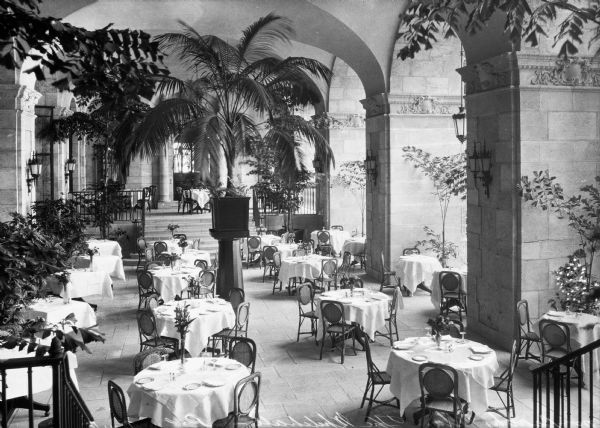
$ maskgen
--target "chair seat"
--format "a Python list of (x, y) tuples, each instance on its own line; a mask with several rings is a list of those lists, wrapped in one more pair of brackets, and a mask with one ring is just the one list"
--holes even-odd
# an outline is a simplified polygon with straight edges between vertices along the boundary
[(526, 333), (521, 333), (521, 339), (533, 341), (541, 341), (541, 340), (538, 334), (534, 332), (524, 332)]
[(238, 417), (238, 422), (236, 426), (235, 419), (234, 415), (230, 413), (226, 418), (221, 419), (214, 421), (212, 427), (215, 428), (226, 428), (243, 427), (247, 427), (255, 425), (256, 419), (249, 416), (242, 415)]
[[(454, 410), (454, 403), (452, 399), (447, 399), (433, 400), (427, 400), (426, 408), (436, 410), (452, 413)], [(465, 414), (468, 410), (468, 403), (461, 399), (461, 409), (458, 410)]]
[(443, 298), (446, 299), (459, 299), (459, 294), (456, 292), (444, 292)]
[(316, 319), (320, 318), (316, 315), (315, 311), (309, 311), (301, 314), (300, 316), (308, 318)]
[(341, 325), (343, 324), (334, 324), (327, 327), (327, 332), (333, 333), (337, 333), (348, 332), (354, 329), (354, 326), (349, 324)]
[(555, 360), (553, 359), (557, 359), (561, 358), (567, 354), (565, 351), (557, 350), (551, 350), (553, 351), (546, 352), (544, 355), (549, 358)]
[(162, 336), (156, 339), (149, 339), (141, 343), (142, 346), (147, 346), (154, 347), (158, 346), (175, 347), (175, 350), (179, 344), (179, 340), (174, 338), (166, 337)]
[(373, 373), (372, 378), (372, 382), (376, 385), (386, 385), (391, 383), (391, 375), (384, 371), (380, 371), (379, 373)]
[(396, 271), (384, 271), (383, 274), (386, 275), (396, 275)]
[(494, 376), (494, 384), (490, 389), (495, 391), (502, 392), (508, 392), (508, 383), (504, 377), (496, 376)]

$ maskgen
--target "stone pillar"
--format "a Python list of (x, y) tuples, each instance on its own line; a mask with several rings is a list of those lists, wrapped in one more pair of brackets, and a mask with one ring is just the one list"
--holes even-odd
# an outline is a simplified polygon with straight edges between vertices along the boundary
[(170, 164), (170, 154), (171, 150), (170, 146), (165, 148), (163, 154), (159, 158), (159, 182), (158, 187), (159, 195), (159, 203), (171, 202), (173, 200), (172, 193), (172, 170)]
[(34, 195), (34, 185), (30, 194), (27, 189), (27, 162), (33, 153), (35, 133), (35, 120), (34, 107), (40, 97), (39, 93), (27, 86), (16, 84), (2, 84), (0, 86), (0, 221), (8, 221), (10, 212), (27, 213)]
[(390, 129), (389, 106), (387, 94), (378, 94), (361, 101), (366, 111), (366, 151), (376, 157), (377, 163), (377, 178), (367, 177), (366, 200), (366, 236), (367, 274), (380, 279), (381, 271), (380, 255), (382, 251), (387, 262), (390, 257), (390, 197), (392, 190), (390, 186), (390, 165), (389, 161), (390, 149)]
[(479, 151), (484, 143), (491, 151), (491, 180), (488, 197), (481, 181), (473, 179), (473, 173), (468, 171), (467, 220), (468, 264), (467, 306), (469, 310), (467, 320), (468, 330), (505, 349), (509, 349), (517, 331), (515, 307), (521, 296), (521, 201), (516, 188), (521, 175), (520, 128), (520, 99), (517, 60), (514, 54), (506, 53), (459, 69), (466, 86), (467, 138), (467, 154), (472, 153), (476, 144)]

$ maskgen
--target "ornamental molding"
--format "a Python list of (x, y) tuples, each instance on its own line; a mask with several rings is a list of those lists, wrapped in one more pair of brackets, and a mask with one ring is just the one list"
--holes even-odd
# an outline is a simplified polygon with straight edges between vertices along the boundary
[(454, 113), (456, 109), (460, 106), (460, 96), (437, 96), (435, 97), (427, 95), (390, 95), (390, 112), (393, 114), (412, 114), (435, 115), (448, 115)]
[(600, 63), (596, 60), (589, 58), (578, 57), (566, 58), (558, 58), (551, 56), (519, 55), (519, 59), (523, 85), (540, 86), (594, 87), (600, 87)]
[(366, 112), (366, 118), (369, 118), (386, 114), (389, 114), (389, 107), (388, 98), (387, 94), (383, 93), (381, 94), (377, 94), (360, 101), (364, 108)]
[(311, 119), (314, 125), (318, 129), (334, 129), (357, 128), (365, 128), (365, 116), (355, 113), (323, 112), (323, 113), (312, 116)]
[(15, 100), (15, 108), (24, 112), (34, 113), (35, 106), (42, 95), (40, 92), (33, 90), (26, 86), (20, 86), (17, 96)]
[(57, 117), (61, 118), (63, 117), (67, 117), (71, 116), (74, 112), (67, 107), (56, 107), (55, 110)]
[(489, 91), (497, 89), (518, 86), (519, 82), (519, 75), (517, 66), (516, 57), (513, 53), (506, 53), (485, 60), (475, 64), (470, 64), (457, 70), (461, 75), (464, 82), (467, 95)]

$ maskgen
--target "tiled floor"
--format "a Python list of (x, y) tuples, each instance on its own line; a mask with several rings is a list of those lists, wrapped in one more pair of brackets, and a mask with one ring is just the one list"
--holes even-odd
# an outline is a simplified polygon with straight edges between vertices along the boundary
[[(389, 427), (413, 426), (402, 421), (397, 410), (385, 408), (376, 409), (368, 422), (364, 422), (364, 410), (359, 408), (366, 381), (366, 359), (363, 351), (356, 356), (347, 356), (344, 366), (340, 364), (339, 353), (326, 353), (321, 361), (313, 338), (305, 336), (296, 342), (298, 312), (295, 297), (283, 292), (271, 293), (272, 283), (262, 283), (262, 272), (258, 269), (243, 270), (247, 300), (251, 302), (251, 315), (248, 335), (258, 343), (257, 371), (261, 371), (263, 378), (260, 408), (261, 426), (351, 427), (368, 426)], [(135, 316), (137, 305), (137, 286), (135, 282), (135, 263), (129, 259), (126, 263), (127, 282), (119, 281), (114, 283), (114, 299), (87, 299), (92, 303), (98, 303), (98, 320), (100, 328), (106, 335), (106, 342), (90, 344), (91, 354), (79, 352), (77, 375), (81, 392), (99, 427), (110, 427), (106, 384), (111, 378), (126, 389), (132, 380), (132, 359), (139, 349)], [(420, 291), (411, 298), (405, 298), (405, 309), (399, 312), (400, 338), (423, 334), (426, 320), (436, 314), (428, 295)], [(518, 368), (515, 378), (517, 418), (512, 420), (512, 426), (529, 426), (532, 412), (530, 378), (526, 362), (522, 362)], [(371, 347), (374, 360), (381, 369), (385, 369), (390, 345), (380, 337)], [(476, 416), (474, 427), (507, 426), (507, 421), (494, 413), (488, 412)], [(506, 364), (508, 356), (506, 352), (498, 352), (501, 365)], [(495, 394), (490, 392), (493, 405), (501, 404)], [(15, 417), (16, 426), (22, 426), (22, 413)], [(373, 281), (365, 278), (367, 287), (378, 287)], [(39, 398), (48, 400), (47, 395)]]

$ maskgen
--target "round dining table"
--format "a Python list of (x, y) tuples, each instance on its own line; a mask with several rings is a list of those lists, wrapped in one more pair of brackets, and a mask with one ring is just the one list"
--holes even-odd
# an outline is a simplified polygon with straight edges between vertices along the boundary
[(363, 256), (365, 253), (366, 237), (353, 237), (346, 240), (343, 244), (341, 253), (349, 252), (353, 256)]
[(260, 236), (261, 240), (261, 245), (262, 247), (267, 246), (271, 246), (276, 245), (282, 242), (282, 237), (277, 235), (267, 234)]
[(138, 373), (127, 390), (129, 397), (128, 415), (132, 418), (151, 418), (152, 424), (165, 428), (182, 428), (211, 427), (214, 421), (224, 418), (234, 409), (234, 389), (237, 382), (251, 373), (249, 369), (236, 361), (226, 358), (199, 357), (187, 359), (182, 369), (180, 360), (162, 361), (154, 364)]
[(72, 313), (75, 317), (75, 326), (85, 328), (95, 326), (97, 323), (96, 316), (94, 311), (88, 303), (74, 300), (70, 300), (59, 297), (48, 297), (36, 299), (27, 307), (22, 310), (22, 314), (25, 319), (41, 317), (45, 319), (48, 324), (58, 324)]
[(400, 277), (403, 285), (413, 294), (420, 283), (431, 284), (434, 273), (443, 270), (441, 263), (435, 257), (424, 255), (408, 255), (398, 257), (393, 265), (392, 270), (396, 271), (398, 276)]
[(208, 343), (208, 339), (214, 334), (225, 328), (233, 328), (235, 321), (235, 314), (231, 304), (223, 299), (217, 298), (208, 298), (206, 299), (187, 299), (176, 301), (168, 301), (153, 310), (156, 319), (158, 335), (180, 339), (180, 337), (175, 326), (175, 308), (187, 306), (192, 320), (185, 341), (185, 349), (193, 356), (199, 356)]
[[(494, 383), (494, 374), (498, 371), (499, 367), (495, 351), (485, 345), (469, 340), (454, 339), (449, 337), (443, 339), (440, 347), (429, 337), (414, 337), (395, 342), (389, 356), (386, 371), (391, 376), (390, 391), (400, 402), (400, 414), (404, 414), (404, 409), (414, 400), (420, 398), (419, 371), (419, 366), (426, 362), (449, 365), (458, 371), (459, 396), (469, 403), (469, 408), (476, 413), (485, 412), (488, 407), (488, 390)], [(454, 348), (449, 351), (449, 345)]]
[(153, 276), (153, 284), (164, 302), (172, 300), (177, 296), (181, 296), (182, 292), (188, 288), (190, 284), (190, 278), (197, 278), (202, 270), (199, 268), (183, 267), (160, 267), (162, 268), (151, 269), (150, 272)]
[[(113, 298), (112, 282), (109, 274), (103, 271), (93, 272), (86, 269), (67, 269), (66, 271), (70, 277), (66, 287), (66, 298), (80, 298), (88, 296), (98, 295), (105, 297)], [(65, 298), (65, 288), (55, 278), (46, 281), (53, 293)]]
[(192, 199), (198, 202), (199, 205), (202, 209), (210, 200), (210, 195), (208, 191), (204, 189), (191, 189), (190, 195), (191, 199)]
[[(326, 229), (322, 231), (328, 232), (330, 236), (330, 243), (334, 251), (337, 255), (341, 253), (344, 242), (350, 238), (351, 236), (348, 231), (333, 229)], [(319, 245), (318, 237), (318, 233), (322, 230), (316, 230), (311, 233), (311, 238), (314, 242), (315, 248)]]
[(117, 241), (110, 240), (96, 239), (92, 239), (87, 241), (88, 246), (90, 249), (97, 248), (98, 250), (98, 255), (103, 256), (116, 256), (122, 259), (122, 251), (121, 247)]
[(183, 252), (179, 251), (181, 263), (187, 267), (193, 267), (196, 260), (201, 260), (206, 262), (207, 266), (211, 266), (212, 262), (211, 257), (211, 253), (207, 251), (200, 250), (188, 248)]
[[(323, 326), (323, 320), (321, 316), (320, 306), (320, 302), (324, 300), (329, 300), (343, 303), (345, 321), (359, 324), (363, 330), (371, 339), (375, 339), (375, 331), (385, 331), (386, 325), (385, 319), (389, 316), (389, 306), (390, 296), (380, 292), (362, 288), (358, 288), (351, 291), (347, 289), (341, 290), (334, 290), (328, 291), (315, 295), (315, 310), (320, 321), (316, 324), (319, 331)], [(316, 337), (320, 337), (318, 333)]]
[[(430, 284), (431, 294), (430, 298), (434, 308), (439, 309), (441, 304), (441, 290), (439, 280), (439, 274), (442, 270), (439, 270), (432, 273), (432, 279)], [(445, 271), (451, 271), (455, 272), (459, 274), (461, 278), (461, 288), (462, 292), (466, 294), (467, 290), (467, 271), (463, 269), (453, 269), (450, 268), (446, 269), (442, 269)]]
[(312, 281), (319, 277), (322, 265), (322, 260), (329, 259), (330, 257), (323, 256), (316, 254), (312, 254), (304, 256), (290, 257), (282, 259), (278, 278), (283, 284), (287, 284), (291, 278), (303, 278)]

